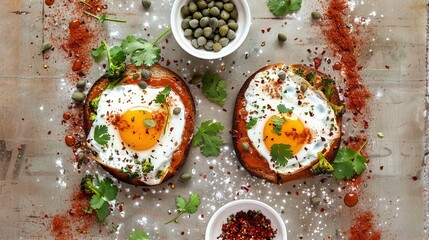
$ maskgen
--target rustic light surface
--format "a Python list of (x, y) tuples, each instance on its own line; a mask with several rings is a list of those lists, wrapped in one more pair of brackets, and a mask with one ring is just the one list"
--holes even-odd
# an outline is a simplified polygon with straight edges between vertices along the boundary
[[(366, 24), (362, 33), (367, 37), (358, 60), (363, 69), (360, 73), (372, 94), (370, 123), (367, 131), (369, 138), (368, 151), (370, 155), (369, 171), (364, 174), (372, 178), (363, 183), (358, 205), (354, 208), (346, 207), (341, 198), (352, 189), (347, 185), (329, 178), (321, 184), (322, 176), (278, 186), (250, 176), (240, 165), (233, 152), (230, 134), (226, 130), (222, 136), (226, 144), (218, 158), (204, 158), (197, 148), (193, 148), (182, 171), (194, 175), (188, 183), (180, 183), (177, 176), (170, 181), (176, 186), (173, 190), (167, 183), (144, 192), (141, 187), (120, 184), (119, 202), (124, 202), (124, 212), (115, 209), (105, 225), (94, 224), (89, 234), (76, 234), (75, 238), (126, 238), (133, 229), (145, 229), (153, 239), (203, 239), (206, 226), (214, 211), (226, 203), (238, 199), (257, 199), (270, 205), (280, 214), (286, 224), (289, 239), (301, 239), (343, 238), (341, 231), (348, 229), (352, 223), (351, 218), (363, 210), (372, 210), (376, 216), (377, 229), (381, 230), (384, 239), (424, 239), (425, 200), (424, 193), (423, 169), (427, 96), (426, 83), (426, 0), (395, 1), (379, 0), (375, 1), (351, 1), (351, 21), (363, 19)], [(50, 10), (41, 0), (7, 1), (0, 6), (0, 34), (2, 38), (0, 49), (0, 214), (0, 239), (52, 238), (50, 225), (53, 215), (67, 211), (70, 207), (69, 196), (77, 187), (84, 173), (98, 170), (102, 176), (109, 175), (97, 166), (83, 167), (82, 173), (78, 173), (72, 163), (72, 151), (64, 144), (65, 126), (61, 125), (62, 114), (67, 110), (74, 87), (67, 78), (71, 70), (62, 50), (56, 45), (49, 60), (43, 60), (39, 50), (40, 45), (52, 35), (66, 34), (71, 15), (63, 11), (60, 4), (67, 0), (57, 0)], [(228, 130), (231, 126), (234, 98), (246, 78), (261, 67), (276, 62), (309, 64), (328, 47), (318, 24), (313, 22), (310, 15), (315, 9), (323, 13), (322, 4), (314, 0), (304, 0), (302, 8), (298, 13), (281, 18), (273, 18), (264, 1), (248, 0), (252, 13), (252, 25), (248, 38), (236, 52), (220, 60), (199, 60), (184, 53), (170, 35), (159, 44), (167, 47), (162, 50), (163, 66), (172, 61), (168, 67), (188, 81), (192, 75), (206, 72), (218, 72), (229, 83), (229, 96), (223, 109), (207, 100), (197, 86), (190, 86), (197, 105), (197, 125), (208, 119), (220, 120)], [(102, 24), (108, 43), (115, 44), (129, 34), (152, 38), (169, 26), (169, 9), (174, 0), (153, 1), (149, 12), (144, 12), (140, 1), (108, 0), (108, 13), (127, 20), (127, 24), (107, 23)], [(179, 224), (164, 225), (175, 213), (174, 197), (179, 194), (189, 196), (190, 191), (202, 195), (202, 203), (196, 214), (181, 216)], [(92, 83), (103, 73), (102, 64), (94, 64), (87, 79)], [(324, 201), (317, 207), (310, 207), (310, 196), (320, 196)], [(280, 45), (277, 41), (278, 32), (288, 35), (287, 43)], [(338, 77), (327, 63), (323, 62), (321, 70)], [(348, 134), (356, 131), (352, 122), (346, 122), (345, 130)], [(52, 22), (54, 17), (58, 25), (43, 31), (43, 25)], [(324, 57), (331, 58), (333, 64), (336, 60), (329, 48)], [(108, 232), (118, 224), (120, 228), (114, 233)], [(384, 132), (384, 138), (377, 137), (378, 132)]]

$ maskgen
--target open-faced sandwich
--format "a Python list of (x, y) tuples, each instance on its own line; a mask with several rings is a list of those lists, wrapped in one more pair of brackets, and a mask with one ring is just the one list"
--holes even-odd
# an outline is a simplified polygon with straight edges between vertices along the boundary
[(324, 74), (310, 67), (299, 65), (274, 64), (260, 69), (245, 82), (237, 97), (233, 120), (233, 141), (236, 153), (243, 166), (252, 174), (275, 183), (281, 183), (302, 178), (309, 176), (311, 168), (322, 158), (332, 161), (340, 145), (343, 107), (334, 81)]
[(185, 162), (192, 138), (194, 128), (195, 108), (193, 99), (185, 83), (178, 75), (164, 67), (157, 65), (149, 67), (137, 67), (133, 65), (127, 65), (124, 73), (117, 83), (112, 83), (111, 79), (104, 77), (97, 80), (89, 91), (84, 107), (84, 126), (87, 137), (87, 146), (93, 150), (96, 161), (105, 169), (121, 181), (136, 185), (157, 185), (172, 177)]

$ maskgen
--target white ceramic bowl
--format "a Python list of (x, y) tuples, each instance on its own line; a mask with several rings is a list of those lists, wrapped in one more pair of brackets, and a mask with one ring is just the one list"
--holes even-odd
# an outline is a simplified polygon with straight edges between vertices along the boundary
[(228, 217), (232, 214), (234, 214), (240, 211), (254, 210), (259, 211), (267, 218), (271, 220), (271, 225), (274, 230), (278, 229), (277, 230), (275, 240), (287, 240), (287, 234), (285, 225), (282, 219), (278, 213), (272, 208), (268, 205), (262, 202), (248, 199), (238, 200), (229, 203), (223, 206), (215, 212), (215, 213), (211, 218), (208, 224), (205, 235), (205, 240), (215, 240), (222, 233), (221, 229), (223, 224), (226, 223)]
[(219, 52), (209, 51), (206, 50), (202, 47), (198, 49), (194, 48), (191, 44), (191, 40), (184, 36), (184, 31), (181, 26), (182, 18), (180, 10), (182, 6), (189, 3), (192, 0), (175, 0), (172, 7), (170, 19), (171, 28), (173, 35), (178, 43), (185, 51), (194, 56), (203, 59), (216, 59), (224, 57), (228, 55), (237, 50), (246, 38), (248, 34), (250, 28), (251, 22), (251, 14), (250, 9), (248, 5), (247, 0), (231, 0), (235, 5), (238, 15), (237, 23), (239, 27), (236, 32), (236, 38), (229, 42), (229, 44), (222, 48)]

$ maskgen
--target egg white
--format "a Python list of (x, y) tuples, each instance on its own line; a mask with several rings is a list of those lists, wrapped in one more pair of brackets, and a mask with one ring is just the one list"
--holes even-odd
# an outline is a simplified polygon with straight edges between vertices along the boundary
[[(137, 169), (134, 161), (141, 162), (149, 158), (154, 167), (151, 172), (144, 175), (141, 180), (149, 185), (159, 184), (163, 180), (163, 176), (156, 175), (160, 171), (164, 172), (170, 165), (170, 161), (175, 150), (180, 146), (185, 125), (185, 107), (179, 96), (172, 90), (169, 95), (169, 108), (170, 110), (165, 134), (162, 132), (160, 138), (157, 144), (148, 150), (138, 151), (130, 148), (123, 144), (119, 132), (107, 119), (107, 114), (118, 114), (123, 115), (128, 109), (140, 108), (151, 111), (157, 111), (162, 109), (162, 106), (154, 101), (157, 95), (163, 88), (149, 86), (144, 90), (136, 85), (133, 84), (129, 85), (119, 85), (111, 89), (105, 90), (101, 95), (97, 111), (97, 115), (87, 138), (88, 145), (98, 153), (98, 158), (106, 164), (118, 169), (121, 169), (132, 166), (131, 170), (133, 173)], [(108, 132), (111, 137), (107, 144), (103, 145), (98, 144), (94, 139), (94, 127), (105, 124), (108, 128)], [(182, 111), (178, 115), (173, 114), (173, 108), (180, 107)]]
[[(301, 83), (305, 80), (300, 76), (295, 74), (290, 70), (286, 70), (286, 78), (284, 82), (279, 82), (278, 73), (287, 66), (281, 66), (264, 71), (257, 74), (250, 83), (245, 93), (246, 107), (248, 113), (247, 122), (252, 117), (258, 119), (256, 125), (249, 129), (247, 133), (252, 144), (256, 149), (267, 161), (271, 169), (282, 174), (292, 173), (299, 169), (308, 165), (317, 158), (317, 153), (325, 149), (330, 149), (332, 140), (339, 137), (341, 133), (336, 120), (335, 112), (321, 93), (312, 87), (308, 87), (304, 94), (301, 90)], [(287, 108), (293, 108), (293, 115), (299, 118), (306, 128), (310, 130), (311, 134), (311, 141), (303, 145), (300, 151), (295, 154), (295, 158), (289, 159), (285, 166), (278, 166), (271, 160), (270, 151), (265, 145), (263, 138), (264, 127), (270, 117), (278, 114), (277, 105), (282, 104)], [(299, 94), (302, 95), (301, 99), (297, 99)]]

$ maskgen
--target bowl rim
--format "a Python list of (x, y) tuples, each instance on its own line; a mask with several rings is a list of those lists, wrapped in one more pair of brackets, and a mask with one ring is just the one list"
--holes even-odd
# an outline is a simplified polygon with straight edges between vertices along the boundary
[[(172, 33), (176, 41), (183, 50), (189, 54), (197, 58), (209, 60), (222, 58), (229, 55), (238, 49), (242, 44), (247, 37), (250, 30), (251, 20), (251, 13), (250, 8), (246, 0), (233, 0), (234, 3), (240, 2), (244, 13), (244, 25), (242, 30), (240, 29), (241, 33), (229, 44), (229, 49), (227, 45), (227, 47), (218, 52), (208, 51), (204, 49), (196, 49), (190, 45), (190, 40), (184, 37), (181, 26), (181, 21), (177, 21), (178, 18), (182, 19), (180, 12), (180, 8), (184, 2), (191, 1), (189, 0), (174, 0), (170, 16), (170, 24)], [(189, 44), (186, 43), (188, 40)]]
[[(249, 199), (242, 199), (240, 200), (235, 200), (228, 203), (224, 205), (215, 212), (210, 219), (205, 232), (205, 240), (214, 240), (210, 238), (212, 233), (214, 223), (225, 210), (234, 206), (241, 205), (257, 206), (271, 213), (275, 216), (275, 220), (270, 218), (271, 221), (276, 221), (279, 223), (279, 227), (278, 231), (282, 233), (283, 238), (280, 240), (287, 240), (287, 234), (286, 227), (283, 220), (277, 212), (272, 207), (265, 203), (257, 200)], [(236, 212), (240, 211), (241, 210), (237, 210)]]

